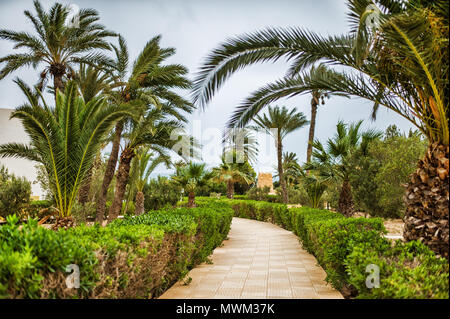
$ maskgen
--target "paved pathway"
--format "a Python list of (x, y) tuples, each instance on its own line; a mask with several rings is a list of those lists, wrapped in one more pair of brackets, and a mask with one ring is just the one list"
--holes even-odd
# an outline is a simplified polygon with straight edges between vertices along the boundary
[(181, 282), (177, 283), (162, 295), (162, 299), (216, 298), (227, 299), (252, 298), (302, 298), (306, 299), (331, 298), (343, 298), (341, 294), (324, 281), (326, 275), (323, 269), (318, 266), (315, 257), (311, 255), (302, 249), (297, 237), (292, 233), (272, 224), (241, 218), (233, 218), (232, 226), (229, 235), (229, 239), (224, 241), (224, 245), (215, 249), (212, 258), (213, 264), (202, 264), (190, 271), (189, 275), (192, 279), (191, 284), (185, 285)]

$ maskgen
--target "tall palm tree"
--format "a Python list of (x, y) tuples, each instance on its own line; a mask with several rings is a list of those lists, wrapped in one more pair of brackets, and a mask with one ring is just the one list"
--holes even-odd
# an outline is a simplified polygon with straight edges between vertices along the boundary
[[(351, 29), (348, 35), (325, 36), (299, 28), (271, 28), (237, 37), (222, 44), (208, 56), (194, 84), (194, 101), (203, 107), (207, 104), (214, 93), (228, 77), (241, 68), (259, 62), (274, 61), (286, 56), (292, 64), (287, 76), (303, 77), (305, 83), (297, 88), (297, 92), (310, 93), (315, 90), (346, 94), (374, 102), (373, 113), (375, 117), (380, 106), (388, 108), (411, 122), (428, 138), (429, 146), (425, 158), (418, 163), (418, 170), (412, 175), (405, 198), (406, 202), (405, 227), (404, 236), (406, 240), (420, 239), (435, 251), (448, 258), (449, 242), (448, 209), (449, 135), (448, 122), (449, 118), (448, 79), (449, 59), (448, 50), (449, 14), (447, 0), (424, 1), (348, 0)], [(308, 75), (307, 69), (319, 62), (331, 67), (329, 71), (321, 74)], [(374, 15), (379, 18), (376, 24), (368, 23)]]
[(171, 160), (169, 156), (162, 155), (156, 157), (154, 153), (152, 153), (149, 146), (147, 146), (139, 149), (136, 154), (131, 163), (130, 174), (130, 180), (128, 192), (129, 197), (125, 206), (125, 210), (135, 192), (135, 215), (140, 215), (144, 213), (144, 205), (145, 197), (143, 191), (144, 187), (148, 180), (150, 175), (158, 165), (165, 163), (168, 169), (171, 164)]
[(172, 178), (175, 183), (181, 186), (188, 195), (188, 207), (195, 207), (195, 194), (197, 187), (200, 187), (204, 185), (214, 177), (214, 173), (205, 169), (205, 164), (201, 164), (190, 162), (186, 165), (182, 165), (178, 166), (175, 174)]
[(317, 170), (322, 177), (326, 178), (339, 180), (342, 184), (338, 205), (338, 211), (348, 217), (354, 214), (353, 200), (350, 182), (350, 175), (353, 169), (354, 169), (349, 160), (352, 154), (356, 152), (361, 152), (361, 154), (367, 154), (369, 142), (381, 137), (383, 133), (372, 130), (361, 132), (362, 121), (348, 125), (339, 120), (337, 127), (337, 132), (333, 138), (327, 140), (326, 148), (320, 141), (315, 140), (313, 144), (313, 152), (312, 154), (313, 160), (310, 164), (305, 166), (305, 169), (312, 169)]
[(20, 157), (41, 163), (49, 177), (52, 192), (55, 199), (58, 211), (61, 218), (67, 217), (71, 215), (72, 208), (76, 200), (76, 195), (86, 173), (90, 168), (99, 149), (103, 138), (118, 120), (130, 113), (125, 109), (108, 105), (103, 98), (95, 98), (86, 103), (77, 94), (77, 88), (74, 82), (67, 82), (64, 94), (58, 91), (56, 99), (56, 105), (53, 109), (47, 105), (39, 92), (34, 92), (20, 80), (15, 80), (29, 100), (13, 112), (11, 117), (20, 119), (30, 139), (30, 144), (12, 143), (5, 144), (0, 146), (0, 157)]
[[(188, 89), (191, 85), (190, 81), (186, 78), (187, 70), (184, 66), (177, 64), (162, 65), (165, 60), (175, 54), (175, 48), (161, 48), (159, 44), (161, 37), (157, 36), (148, 41), (133, 64), (129, 73), (129, 54), (126, 42), (123, 37), (119, 36), (118, 45), (111, 45), (115, 55), (114, 61), (110, 66), (109, 70), (114, 83), (111, 86), (111, 91), (108, 95), (112, 103), (119, 105), (129, 105), (136, 109), (136, 114), (142, 114), (146, 108), (156, 105), (161, 106), (162, 102), (171, 106), (165, 108), (166, 112), (181, 121), (186, 121), (179, 111), (192, 112), (193, 108), (191, 103), (172, 90), (175, 89)], [(126, 121), (124, 120), (116, 124), (111, 152), (107, 164), (101, 188), (97, 202), (97, 221), (102, 222), (106, 207), (106, 196), (116, 168), (118, 159), (121, 139)]]
[(14, 49), (25, 48), (27, 52), (10, 54), (0, 59), (0, 63), (7, 63), (0, 71), (0, 80), (12, 72), (25, 66), (31, 66), (36, 69), (41, 63), (45, 64), (45, 68), (40, 74), (39, 89), (43, 89), (49, 75), (53, 78), (53, 88), (62, 90), (64, 77), (71, 78), (74, 73), (74, 65), (82, 62), (97, 65), (108, 63), (109, 59), (97, 50), (110, 50), (110, 46), (106, 40), (107, 37), (116, 36), (113, 32), (106, 30), (104, 26), (96, 22), (100, 19), (96, 10), (90, 9), (81, 9), (78, 14), (76, 26), (67, 25), (67, 20), (70, 12), (69, 7), (56, 2), (48, 12), (44, 11), (39, 1), (35, 0), (34, 5), (36, 16), (27, 10), (23, 12), (34, 26), (35, 35), (27, 32), (19, 32), (11, 30), (0, 30), (0, 38), (16, 43)]
[(246, 161), (253, 163), (255, 163), (257, 159), (258, 153), (258, 142), (255, 135), (253, 130), (249, 128), (235, 128), (229, 127), (224, 131), (223, 146), (224, 144), (223, 150), (226, 155), (226, 161), (231, 161), (229, 160), (240, 162), (242, 163)]
[[(291, 152), (284, 152), (283, 155), (283, 163), (282, 161), (283, 171), (286, 182), (288, 188), (301, 177), (302, 171), (301, 167), (298, 161), (297, 155), (295, 153)], [(278, 174), (277, 174), (273, 177), (277, 177), (279, 178)]]
[[(231, 162), (226, 160), (226, 154), (224, 153), (221, 158), (222, 162), (219, 166), (213, 169), (214, 179), (220, 182), (226, 182), (227, 186), (227, 198), (233, 198), (234, 194), (234, 187), (235, 183), (242, 182), (249, 185), (254, 181), (252, 177), (246, 170), (245, 162), (243, 163), (239, 163), (235, 160)], [(236, 151), (232, 155), (236, 160)]]
[(282, 162), (283, 146), (282, 142), (285, 136), (303, 127), (309, 123), (302, 112), (297, 112), (296, 107), (289, 111), (285, 106), (279, 107), (278, 106), (272, 107), (269, 106), (268, 111), (268, 115), (265, 114), (262, 116), (257, 115), (254, 119), (258, 129), (262, 129), (272, 136), (275, 140), (277, 151), (278, 175), (282, 191), (284, 203), (288, 203), (288, 194), (286, 186), (286, 181), (284, 175)]

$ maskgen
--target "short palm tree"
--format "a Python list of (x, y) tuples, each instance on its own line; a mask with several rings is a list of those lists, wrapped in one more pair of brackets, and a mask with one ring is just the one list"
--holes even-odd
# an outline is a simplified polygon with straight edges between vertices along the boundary
[[(136, 193), (135, 198), (135, 215), (140, 215), (144, 213), (144, 205), (145, 197), (143, 191), (151, 173), (155, 170), (158, 165), (165, 163), (168, 168), (171, 164), (171, 160), (169, 156), (161, 155), (157, 157), (150, 151), (150, 147), (146, 146), (139, 149), (136, 154), (131, 163), (130, 174), (130, 180), (128, 192), (129, 196), (127, 203), (130, 201), (134, 193)], [(125, 212), (126, 210), (126, 205), (125, 206)]]
[[(108, 67), (112, 79), (111, 90), (108, 94), (110, 102), (119, 105), (129, 105), (134, 108), (139, 117), (147, 108), (161, 107), (162, 103), (166, 103), (165, 111), (182, 122), (186, 120), (180, 111), (192, 112), (193, 108), (191, 103), (172, 90), (176, 89), (190, 89), (191, 82), (185, 77), (188, 71), (184, 66), (177, 64), (161, 64), (167, 59), (175, 54), (175, 48), (161, 48), (159, 44), (162, 37), (157, 36), (149, 40), (132, 65), (131, 71), (129, 71), (129, 54), (126, 42), (123, 37), (119, 36), (118, 45), (111, 45), (115, 55), (115, 59)], [(101, 189), (98, 196), (96, 212), (98, 221), (103, 222), (106, 205), (106, 196), (110, 185), (113, 178), (119, 157), (119, 150), (126, 119), (116, 124), (112, 147), (105, 171)]]
[(224, 151), (227, 156), (226, 160), (227, 162), (233, 159), (232, 161), (236, 161), (242, 163), (247, 161), (251, 163), (255, 163), (257, 159), (258, 153), (258, 142), (253, 130), (249, 128), (228, 128), (225, 132), (223, 142), (224, 147)]
[(214, 172), (206, 170), (205, 164), (201, 164), (190, 162), (186, 165), (181, 165), (177, 167), (176, 172), (172, 179), (176, 184), (181, 186), (188, 195), (188, 207), (196, 207), (195, 198), (195, 193), (197, 188), (207, 184), (214, 176)]
[(86, 104), (77, 94), (77, 88), (74, 82), (67, 83), (64, 93), (58, 91), (55, 108), (49, 107), (42, 98), (39, 102), (41, 96), (39, 92), (34, 92), (21, 81), (17, 80), (18, 84), (28, 99), (27, 103), (19, 107), (12, 113), (12, 117), (20, 119), (30, 139), (30, 144), (11, 143), (0, 146), (0, 157), (20, 157), (41, 163), (49, 177), (51, 188), (60, 217), (69, 217), (76, 200), (76, 196), (84, 177), (91, 166), (105, 136), (118, 120), (130, 114), (127, 110), (108, 105), (103, 98), (94, 98)]
[[(234, 194), (234, 187), (235, 183), (241, 182), (249, 185), (254, 181), (252, 177), (246, 170), (245, 162), (243, 163), (237, 163), (236, 161), (228, 162), (226, 159), (226, 153), (221, 157), (222, 163), (217, 167), (213, 169), (214, 179), (220, 182), (225, 182), (227, 185), (227, 198), (233, 198)], [(234, 159), (236, 159), (236, 155), (234, 153)]]
[[(388, 108), (411, 122), (428, 138), (429, 146), (425, 158), (419, 162), (417, 171), (412, 176), (407, 190), (404, 238), (408, 240), (420, 239), (439, 254), (448, 257), (449, 245), (448, 203), (449, 149), (449, 99), (447, 94), (449, 87), (448, 75), (449, 63), (448, 47), (449, 19), (448, 2), (443, 0), (422, 1), (348, 0), (351, 29), (349, 35), (325, 36), (299, 28), (271, 28), (237, 37), (222, 44), (208, 56), (194, 84), (194, 101), (204, 107), (224, 81), (236, 71), (245, 66), (264, 61), (275, 61), (285, 56), (292, 63), (287, 76), (295, 78), (301, 76), (304, 81), (296, 90), (297, 94), (322, 90), (362, 98), (374, 102), (373, 117), (381, 106)], [(308, 75), (308, 68), (320, 62), (331, 68), (327, 72)], [(367, 23), (375, 16), (377, 23)]]
[(309, 202), (312, 208), (320, 208), (321, 201), (324, 194), (327, 189), (330, 179), (326, 177), (325, 178), (314, 174), (307, 173), (303, 171), (300, 179), (309, 199)]
[(49, 75), (53, 78), (53, 89), (63, 90), (63, 77), (71, 78), (74, 73), (74, 65), (83, 62), (94, 65), (100, 65), (110, 60), (97, 50), (110, 50), (110, 46), (106, 40), (107, 37), (116, 36), (113, 32), (106, 30), (103, 25), (96, 23), (99, 19), (97, 11), (90, 9), (81, 9), (77, 18), (77, 25), (69, 26), (67, 20), (70, 12), (69, 7), (56, 2), (48, 12), (44, 11), (39, 1), (35, 0), (34, 5), (36, 16), (26, 9), (24, 13), (33, 25), (36, 34), (6, 30), (0, 30), (0, 39), (8, 40), (15, 43), (15, 49), (25, 48), (28, 52), (10, 54), (0, 59), (0, 63), (7, 63), (0, 71), (0, 80), (12, 72), (25, 66), (31, 66), (36, 69), (42, 62), (46, 66), (41, 72), (39, 86), (41, 91)]
[(284, 175), (282, 158), (283, 150), (283, 140), (287, 134), (291, 133), (303, 127), (309, 123), (302, 112), (297, 112), (296, 107), (289, 111), (285, 106), (281, 107), (276, 106), (271, 108), (269, 105), (268, 111), (268, 115), (265, 114), (262, 116), (257, 115), (254, 119), (257, 129), (262, 129), (272, 136), (275, 140), (277, 152), (278, 175), (282, 192), (284, 203), (288, 203), (288, 194), (286, 186), (286, 181)]
[(349, 176), (354, 168), (349, 161), (352, 154), (359, 151), (363, 154), (367, 154), (369, 143), (374, 140), (382, 136), (381, 132), (370, 130), (361, 133), (362, 121), (349, 125), (345, 124), (340, 120), (337, 125), (337, 132), (333, 138), (327, 140), (326, 148), (320, 141), (315, 140), (313, 144), (312, 163), (305, 165), (305, 169), (313, 169), (318, 171), (320, 176), (327, 179), (336, 179), (342, 183), (338, 206), (338, 211), (347, 217), (352, 216), (354, 212), (353, 201)]

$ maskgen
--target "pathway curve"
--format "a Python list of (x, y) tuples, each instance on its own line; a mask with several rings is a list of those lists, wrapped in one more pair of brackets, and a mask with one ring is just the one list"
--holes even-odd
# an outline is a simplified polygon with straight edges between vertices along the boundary
[(178, 282), (162, 295), (162, 299), (216, 298), (225, 299), (254, 298), (299, 298), (308, 299), (343, 298), (341, 294), (324, 281), (326, 274), (322, 268), (318, 266), (315, 257), (305, 251), (301, 246), (296, 235), (273, 224), (234, 217), (228, 239), (224, 241), (224, 245), (215, 249), (211, 258), (212, 264), (204, 263), (191, 270), (189, 276), (193, 279), (189, 285)]

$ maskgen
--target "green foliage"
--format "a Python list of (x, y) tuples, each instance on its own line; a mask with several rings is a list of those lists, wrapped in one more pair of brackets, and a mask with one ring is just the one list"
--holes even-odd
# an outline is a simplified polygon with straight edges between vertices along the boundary
[(102, 141), (116, 122), (126, 115), (130, 114), (128, 110), (116, 106), (106, 105), (105, 98), (96, 98), (86, 103), (77, 94), (77, 87), (73, 81), (67, 83), (64, 94), (58, 91), (55, 108), (49, 108), (39, 92), (34, 92), (21, 81), (16, 81), (28, 100), (25, 104), (19, 107), (12, 113), (12, 117), (20, 120), (30, 139), (30, 144), (16, 143), (9, 143), (0, 145), (0, 157), (17, 157), (39, 162), (44, 166), (50, 182), (51, 188), (60, 216), (64, 217), (70, 215), (80, 187), (87, 172), (92, 166), (95, 157), (101, 146)]
[(387, 128), (384, 139), (372, 141), (369, 145), (367, 154), (354, 154), (350, 161), (355, 169), (349, 178), (354, 192), (355, 202), (360, 209), (369, 213), (373, 216), (377, 216), (393, 218), (400, 218), (403, 216), (404, 204), (403, 202), (404, 188), (403, 184), (407, 183), (410, 175), (414, 172), (418, 160), (424, 152), (426, 147), (426, 143), (417, 132), (410, 132), (408, 135), (400, 133), (394, 125)]
[(171, 206), (175, 206), (180, 199), (181, 193), (181, 188), (173, 183), (166, 177), (160, 177), (159, 175), (157, 179), (152, 179), (144, 186), (143, 191), (145, 198), (144, 202), (144, 206), (146, 211), (154, 210), (158, 210), (168, 205)]
[(3, 166), (0, 166), (0, 217), (5, 217), (12, 214), (21, 214), (21, 210), (27, 206), (30, 201), (31, 189), (31, 184), (23, 177), (17, 177), (13, 174), (9, 174), (7, 169)]
[(82, 265), (80, 269), (80, 287), (81, 295), (91, 288), (95, 280), (94, 269), (96, 262), (95, 256), (90, 243), (77, 236), (72, 236), (67, 232), (62, 231), (58, 232), (51, 231), (38, 226), (36, 221), (31, 219), (19, 229), (18, 219), (15, 215), (7, 216), (7, 224), (0, 228), (0, 296), (5, 297), (12, 292), (17, 296), (24, 298), (39, 298), (40, 294), (41, 283), (45, 274), (57, 271), (64, 272), (65, 267), (70, 264)]
[[(353, 251), (347, 258), (346, 263), (347, 271), (349, 275), (349, 283), (353, 285), (359, 292), (358, 298), (383, 298), (390, 299), (394, 298), (409, 299), (449, 299), (449, 265), (447, 260), (443, 258), (439, 258), (421, 242), (415, 241), (404, 243), (398, 240), (393, 248), (391, 245), (374, 245), (366, 243), (362, 243), (353, 247)], [(366, 279), (367, 277), (366, 266), (370, 264), (377, 265), (380, 270), (380, 286), (369, 289), (366, 285)]]
[[(88, 298), (103, 290), (107, 290), (107, 297), (112, 298), (122, 294), (129, 297), (145, 297), (152, 285), (152, 293), (160, 294), (170, 285), (184, 276), (191, 267), (206, 260), (211, 253), (227, 236), (233, 214), (231, 207), (222, 203), (209, 202), (192, 209), (180, 208), (157, 211), (138, 216), (128, 216), (121, 220), (115, 220), (106, 227), (82, 225), (68, 230), (51, 231), (37, 225), (36, 221), (31, 219), (21, 227), (17, 224), (18, 218), (14, 215), (7, 217), (8, 223), (0, 228), (0, 297), (31, 298), (42, 298), (44, 292), (50, 289), (50, 295), (55, 298), (67, 298), (64, 294), (65, 281), (60, 282), (58, 287), (46, 287), (46, 279), (55, 274), (60, 273), (65, 277), (65, 267), (70, 264), (77, 264), (80, 269), (81, 289), (74, 291), (72, 297)], [(160, 273), (152, 274), (160, 277), (153, 280), (150, 275), (153, 268), (149, 261), (165, 267)], [(118, 266), (124, 273), (115, 274)], [(129, 286), (132, 296), (126, 294)], [(165, 248), (165, 254), (158, 254)], [(142, 258), (148, 261), (139, 263)]]

